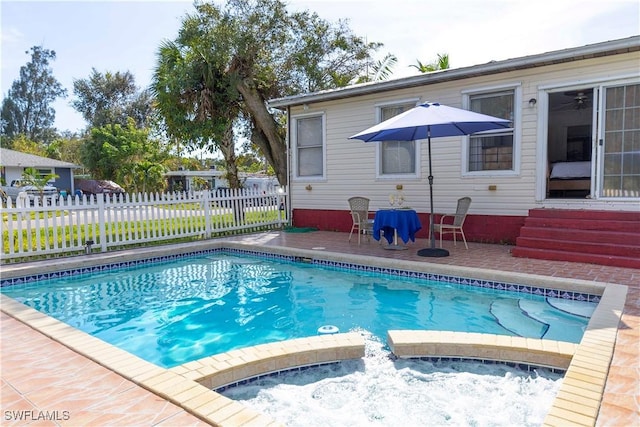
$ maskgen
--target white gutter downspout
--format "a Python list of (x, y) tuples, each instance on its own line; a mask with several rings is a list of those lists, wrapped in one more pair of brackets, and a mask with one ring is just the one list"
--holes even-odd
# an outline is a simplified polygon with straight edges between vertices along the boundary
[(290, 226), (294, 225), (293, 224), (292, 209), (292, 203), (290, 187), (292, 170), (291, 172), (291, 153), (290, 144), (291, 122), (291, 118), (290, 107), (287, 107), (287, 115), (286, 136), (285, 134), (286, 142), (287, 170), (286, 177), (287, 175), (286, 196), (288, 201), (287, 206), (287, 212)]

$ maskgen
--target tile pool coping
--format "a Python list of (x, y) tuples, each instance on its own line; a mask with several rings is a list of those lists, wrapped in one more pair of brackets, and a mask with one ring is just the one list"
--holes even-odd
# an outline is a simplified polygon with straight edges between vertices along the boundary
[[(434, 356), (513, 361), (567, 369), (562, 385), (545, 420), (545, 425), (595, 425), (613, 352), (618, 324), (624, 305), (627, 287), (622, 285), (584, 281), (410, 261), (405, 261), (322, 251), (263, 246), (238, 242), (217, 241), (132, 250), (47, 261), (2, 266), (2, 283), (28, 277), (37, 279), (61, 271), (80, 273), (116, 265), (143, 263), (150, 259), (164, 260), (221, 249), (296, 258), (325, 265), (375, 266), (395, 271), (409, 271), (438, 276), (468, 278), (495, 284), (520, 284), (556, 292), (567, 291), (582, 295), (598, 295), (600, 300), (579, 345), (549, 341), (484, 334), (455, 333), (439, 331), (389, 331), (389, 343), (397, 357), (415, 357)], [(211, 356), (212, 362), (202, 359), (169, 369), (161, 368), (25, 306), (2, 294), (1, 307), (2, 311), (72, 349), (175, 404), (207, 422), (216, 425), (236, 425), (247, 423), (266, 425), (279, 425), (275, 421), (213, 391), (209, 387), (213, 378), (252, 376), (294, 366), (305, 366), (363, 356), (358, 337), (341, 334), (307, 338), (276, 343), (283, 347), (274, 348), (258, 346), (242, 350), (242, 356), (232, 352)]]

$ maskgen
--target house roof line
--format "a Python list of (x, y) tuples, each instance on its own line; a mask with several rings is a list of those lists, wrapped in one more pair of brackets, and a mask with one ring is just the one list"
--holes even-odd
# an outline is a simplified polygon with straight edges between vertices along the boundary
[(4, 148), (0, 148), (0, 166), (7, 167), (37, 167), (80, 168), (82, 167), (71, 163), (48, 158), (32, 154), (26, 153)]
[(640, 35), (621, 39), (554, 51), (498, 61), (493, 61), (483, 64), (444, 70), (413, 76), (380, 82), (372, 82), (312, 93), (290, 96), (274, 99), (268, 101), (269, 106), (273, 108), (283, 108), (315, 102), (339, 99), (360, 95), (376, 93), (469, 78), (511, 71), (538, 67), (600, 57), (632, 52), (640, 51)]

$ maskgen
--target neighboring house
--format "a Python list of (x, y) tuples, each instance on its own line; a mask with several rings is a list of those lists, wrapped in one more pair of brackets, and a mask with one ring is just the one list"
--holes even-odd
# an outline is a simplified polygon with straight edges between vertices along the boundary
[(34, 168), (41, 176), (45, 176), (49, 174), (55, 174), (59, 176), (51, 184), (61, 190), (67, 191), (72, 195), (74, 191), (74, 169), (80, 168), (80, 166), (70, 163), (8, 149), (0, 148), (0, 173), (2, 178), (8, 186), (14, 180), (21, 179), (23, 173), (26, 168)]
[[(511, 119), (514, 129), (467, 137), (436, 138), (432, 140), (435, 213), (448, 213), (455, 210), (457, 198), (469, 195), (473, 200), (464, 230), (468, 240), (487, 242), (515, 242), (530, 210), (536, 208), (621, 211), (639, 212), (640, 208), (640, 35), (629, 38), (456, 69), (451, 69), (405, 78), (271, 100), (269, 105), (287, 113), (290, 157), (289, 190), (294, 226), (313, 226), (325, 230), (349, 231), (351, 224), (347, 199), (355, 194), (371, 198), (370, 210), (389, 207), (389, 195), (396, 192), (396, 185), (403, 185), (405, 204), (417, 210), (424, 226), (418, 237), (427, 237), (429, 204), (427, 141), (365, 143), (348, 137), (423, 102), (429, 101)], [(551, 176), (553, 164), (559, 165)], [(563, 179), (554, 175), (565, 173)]]
[(219, 181), (223, 180), (224, 171), (210, 169), (203, 171), (182, 170), (174, 171), (170, 171), (165, 174), (168, 184), (169, 191), (189, 191), (200, 190), (196, 184), (198, 180), (201, 182), (206, 182), (210, 189), (212, 189), (223, 186)]
[[(225, 171), (210, 169), (211, 170), (200, 171), (182, 170), (172, 171), (165, 173), (170, 191), (185, 191), (198, 190), (196, 183), (196, 177), (201, 182), (205, 181), (210, 189), (223, 188), (228, 188), (229, 184), (224, 177)], [(239, 172), (239, 178), (244, 188), (259, 191), (274, 191), (278, 186), (277, 178), (263, 174)]]

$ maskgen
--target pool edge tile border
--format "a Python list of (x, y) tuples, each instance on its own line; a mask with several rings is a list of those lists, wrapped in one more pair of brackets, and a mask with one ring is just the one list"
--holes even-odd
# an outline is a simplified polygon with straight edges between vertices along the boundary
[[(599, 302), (606, 283), (571, 279), (572, 286), (568, 286), (567, 279), (544, 276), (456, 266), (443, 266), (426, 262), (404, 261), (349, 254), (278, 247), (271, 247), (239, 242), (214, 241), (188, 245), (176, 245), (174, 251), (163, 247), (149, 248), (145, 250), (137, 249), (122, 252), (73, 257), (54, 264), (38, 261), (21, 265), (0, 265), (1, 276), (0, 287), (19, 286), (42, 280), (107, 271), (124, 267), (134, 267), (146, 262), (168, 262), (186, 257), (194, 257), (223, 252), (280, 259), (287, 261), (307, 262), (326, 267), (395, 275), (402, 277), (441, 281), (457, 285), (525, 293), (554, 298), (564, 298), (582, 301)], [(26, 274), (30, 265), (33, 274)], [(122, 257), (131, 259), (123, 261)]]

